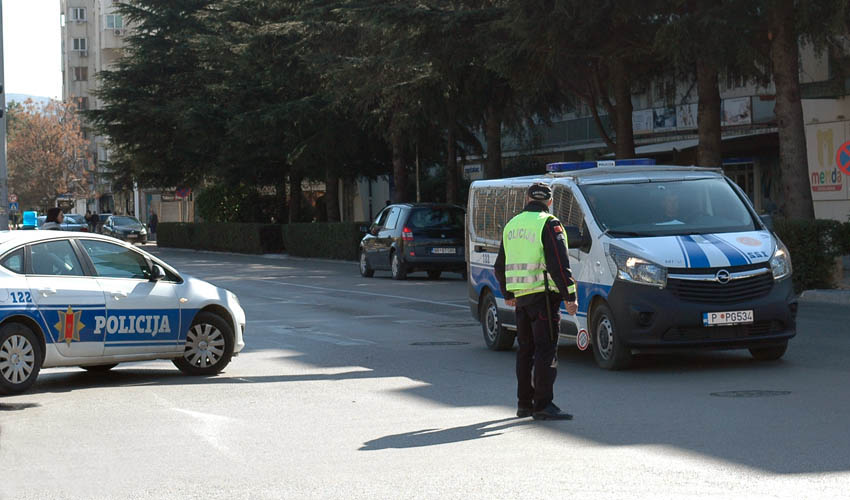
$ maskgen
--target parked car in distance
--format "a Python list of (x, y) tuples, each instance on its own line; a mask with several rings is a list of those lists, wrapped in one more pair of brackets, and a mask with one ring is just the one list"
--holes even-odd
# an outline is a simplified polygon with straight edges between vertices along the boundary
[(61, 225), (63, 230), (70, 231), (85, 232), (89, 232), (88, 223), (86, 220), (84, 215), (76, 214), (65, 214), (63, 222)]
[(360, 242), (360, 271), (362, 276), (371, 278), (376, 270), (389, 270), (395, 280), (404, 280), (409, 272), (426, 271), (430, 279), (438, 279), (443, 271), (460, 273), (466, 279), (464, 240), (464, 227), (465, 211), (462, 207), (446, 204), (418, 203), (389, 205), (381, 211)]
[(102, 229), (108, 218), (112, 216), (112, 213), (101, 213), (97, 215), (97, 221), (95, 229), (95, 233), (102, 233)]
[(101, 233), (105, 235), (114, 237), (129, 242), (147, 243), (147, 232), (143, 224), (137, 218), (130, 216), (118, 216), (112, 215), (105, 220)]

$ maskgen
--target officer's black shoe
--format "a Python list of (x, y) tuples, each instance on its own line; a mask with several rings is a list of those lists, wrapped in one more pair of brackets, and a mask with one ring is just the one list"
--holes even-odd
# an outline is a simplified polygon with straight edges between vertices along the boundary
[(573, 416), (563, 411), (553, 403), (550, 402), (546, 407), (541, 410), (535, 410), (532, 417), (536, 420), (572, 420)]
[(533, 408), (531, 407), (518, 406), (517, 412), (516, 413), (517, 417), (522, 418), (524, 418), (529, 417), (533, 415)]

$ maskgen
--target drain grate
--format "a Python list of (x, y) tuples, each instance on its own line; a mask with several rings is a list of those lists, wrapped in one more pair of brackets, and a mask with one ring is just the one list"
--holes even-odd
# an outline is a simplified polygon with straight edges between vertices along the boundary
[(432, 341), (430, 342), (414, 342), (409, 345), (416, 346), (452, 346), (465, 345), (469, 344), (468, 342), (456, 341)]
[(791, 391), (781, 391), (759, 390), (744, 390), (742, 391), (732, 391), (716, 392), (710, 393), (710, 396), (732, 398), (746, 398), (769, 397), (782, 396), (791, 394)]

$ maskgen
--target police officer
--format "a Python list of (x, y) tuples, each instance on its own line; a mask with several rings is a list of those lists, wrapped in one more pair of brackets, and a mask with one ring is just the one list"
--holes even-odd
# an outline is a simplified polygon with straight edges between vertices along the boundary
[(577, 308), (575, 284), (570, 272), (565, 231), (559, 220), (548, 212), (552, 202), (551, 189), (546, 184), (536, 183), (528, 189), (526, 207), (506, 224), (498, 256), (495, 265), (495, 272), (507, 305), (516, 308), (517, 336), (519, 345), (516, 366), (518, 406), (517, 417), (533, 416), (537, 420), (572, 420), (572, 415), (564, 412), (553, 403), (553, 387), (557, 372), (557, 350), (560, 301), (564, 300), (569, 315), (575, 315)]

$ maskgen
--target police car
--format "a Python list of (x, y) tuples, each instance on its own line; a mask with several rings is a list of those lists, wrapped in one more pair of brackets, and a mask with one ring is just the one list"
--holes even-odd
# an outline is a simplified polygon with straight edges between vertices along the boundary
[(580, 348), (591, 347), (598, 365), (606, 369), (626, 368), (635, 352), (687, 348), (748, 349), (756, 359), (773, 360), (785, 355), (788, 340), (796, 334), (797, 298), (792, 288), (790, 255), (780, 240), (768, 230), (741, 189), (717, 169), (654, 165), (654, 161), (638, 159), (598, 164), (594, 162), (557, 163), (548, 165), (546, 175), (473, 182), (470, 190), (467, 229), (469, 303), (473, 316), (481, 322), (486, 345), (495, 350), (512, 348), (515, 336), (515, 312), (503, 300), (493, 269), (505, 223), (524, 208), (527, 186), (540, 181), (553, 187), (553, 213), (564, 223), (569, 245), (570, 264), (577, 283), (579, 310), (575, 317), (568, 317), (562, 308), (561, 338), (577, 342)]
[(161, 260), (131, 245), (109, 237), (87, 233), (47, 231), (0, 231), (0, 393), (12, 394), (25, 391), (34, 383), (41, 368), (77, 366), (96, 372), (107, 371), (122, 362), (170, 358), (181, 371), (194, 375), (218, 374), (244, 346), (245, 314), (235, 294), (200, 280), (181, 274)]

